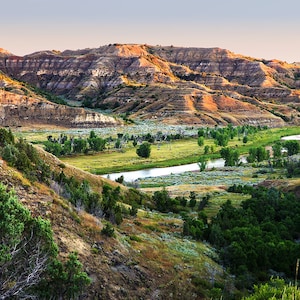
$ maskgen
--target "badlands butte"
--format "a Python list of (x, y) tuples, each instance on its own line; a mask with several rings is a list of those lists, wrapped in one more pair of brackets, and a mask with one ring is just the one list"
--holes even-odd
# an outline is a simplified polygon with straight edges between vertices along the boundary
[[(42, 51), (23, 56), (16, 56), (1, 48), (0, 53), (0, 126), (21, 126), (31, 124), (54, 124), (69, 127), (89, 127), (121, 124), (117, 117), (121, 114), (129, 114), (130, 118), (149, 119), (176, 124), (197, 124), (207, 126), (234, 124), (266, 125), (270, 127), (282, 126), (290, 124), (299, 125), (300, 95), (300, 64), (295, 63), (291, 64), (282, 61), (258, 59), (235, 54), (225, 49), (213, 48), (191, 48), (124, 44), (114, 44), (92, 49), (57, 51)], [(46, 91), (63, 99), (68, 103), (78, 107), (66, 106), (49, 102), (39, 91)], [(90, 109), (104, 110), (111, 113), (116, 117), (110, 117)], [(87, 106), (89, 110), (82, 109)]]

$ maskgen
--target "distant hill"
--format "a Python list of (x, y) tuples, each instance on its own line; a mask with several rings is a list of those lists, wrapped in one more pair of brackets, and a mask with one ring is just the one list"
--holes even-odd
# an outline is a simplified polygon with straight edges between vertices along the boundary
[(58, 104), (65, 101), (57, 97), (51, 96), (51, 100), (55, 100), (59, 103), (54, 103), (46, 99), (47, 94), (40, 93), (22, 83), (15, 80), (0, 72), (0, 126), (11, 126), (15, 127), (22, 126), (29, 126), (54, 125), (62, 127), (99, 127), (120, 124), (120, 121), (108, 116), (91, 111), (87, 111), (82, 108), (76, 108)]
[(0, 70), (7, 75), (73, 101), (77, 101), (87, 107), (104, 109), (117, 113), (128, 113), (135, 117), (159, 120), (170, 123), (179, 123), (200, 124), (209, 126), (228, 123), (276, 126), (287, 124), (299, 124), (300, 94), (300, 66), (276, 60), (267, 61), (235, 54), (225, 49), (213, 48), (188, 48), (125, 44), (113, 44), (94, 49), (86, 49), (74, 51), (68, 50), (63, 52), (53, 51), (36, 52), (22, 57), (14, 56), (9, 53), (0, 55)]

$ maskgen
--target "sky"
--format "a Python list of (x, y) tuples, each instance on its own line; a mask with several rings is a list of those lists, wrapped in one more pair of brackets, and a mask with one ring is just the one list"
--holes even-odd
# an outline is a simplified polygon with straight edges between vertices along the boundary
[(277, 59), (289, 62), (300, 62), (300, 0), (294, 0), (182, 0), (153, 0), (149, 1), (139, 0), (20, 0), (11, 1), (4, 0), (1, 4), (0, 15), (0, 47), (5, 49), (17, 55), (23, 55), (44, 50), (57, 50), (94, 48), (113, 43), (122, 43), (188, 47), (218, 47), (230, 50), (235, 53), (262, 59)]

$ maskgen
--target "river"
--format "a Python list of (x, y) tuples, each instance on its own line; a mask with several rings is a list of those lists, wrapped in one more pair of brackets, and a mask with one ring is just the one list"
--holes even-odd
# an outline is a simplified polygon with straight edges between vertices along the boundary
[[(132, 182), (140, 178), (155, 177), (181, 173), (189, 171), (199, 171), (199, 167), (197, 163), (191, 163), (193, 164), (188, 164), (176, 166), (159, 168), (153, 168), (135, 171), (123, 172), (107, 174), (100, 176), (114, 180), (120, 177), (120, 176), (124, 176), (124, 181), (128, 182)], [(224, 163), (225, 163), (224, 159), (220, 158), (207, 162), (207, 169), (215, 168), (219, 168), (224, 167)], [(246, 162), (245, 157), (241, 157), (241, 162)]]
[(300, 135), (294, 135), (290, 136), (286, 136), (281, 138), (281, 140), (300, 140)]

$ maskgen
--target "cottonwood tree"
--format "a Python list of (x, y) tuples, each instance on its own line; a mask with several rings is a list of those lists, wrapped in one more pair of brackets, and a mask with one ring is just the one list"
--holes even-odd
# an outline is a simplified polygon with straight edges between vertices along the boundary
[(269, 153), (264, 147), (260, 146), (261, 147), (254, 148), (250, 148), (249, 151), (249, 156), (247, 157), (247, 161), (250, 163), (257, 161), (257, 162), (261, 162), (269, 158)]
[(239, 161), (239, 153), (238, 151), (231, 148), (222, 148), (220, 151), (221, 156), (225, 161), (225, 166), (234, 166), (238, 165)]
[(204, 145), (204, 137), (202, 136), (200, 136), (197, 141), (198, 145), (199, 147), (200, 145), (200, 147)]
[(207, 159), (205, 159), (202, 155), (199, 160), (198, 164), (200, 171), (201, 172), (205, 170), (207, 166)]

